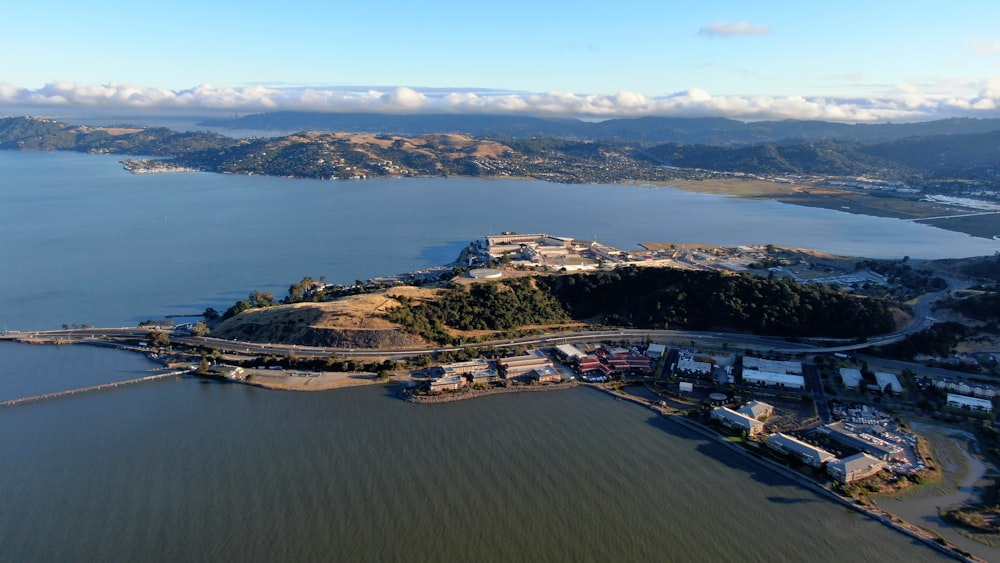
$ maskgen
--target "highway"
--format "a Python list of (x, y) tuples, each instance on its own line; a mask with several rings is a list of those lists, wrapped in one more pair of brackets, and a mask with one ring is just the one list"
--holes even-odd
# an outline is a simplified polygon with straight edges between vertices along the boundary
[[(370, 349), (309, 346), (220, 339), (209, 336), (197, 336), (170, 332), (170, 342), (191, 346), (212, 348), (228, 353), (306, 358), (326, 358), (330, 357), (400, 359), (473, 348), (545, 347), (568, 343), (633, 342), (652, 342), (719, 346), (726, 345), (736, 350), (751, 349), (779, 353), (824, 353), (849, 352), (896, 342), (915, 332), (925, 329), (935, 322), (930, 313), (931, 303), (964, 284), (955, 280), (949, 280), (949, 288), (922, 296), (912, 306), (914, 314), (910, 325), (899, 331), (867, 339), (862, 341), (834, 338), (807, 338), (793, 342), (786, 338), (739, 333), (682, 330), (616, 329), (551, 333), (527, 337), (426, 348), (390, 348)], [(9, 332), (0, 335), (0, 340), (12, 340), (45, 343), (67, 343), (123, 340), (128, 341), (143, 341), (151, 331), (164, 330), (157, 327), (113, 327), (109, 328), (84, 328), (41, 331)]]

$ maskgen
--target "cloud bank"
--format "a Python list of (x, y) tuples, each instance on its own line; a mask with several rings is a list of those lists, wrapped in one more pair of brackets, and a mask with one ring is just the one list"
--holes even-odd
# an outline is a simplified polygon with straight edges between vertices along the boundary
[(279, 88), (257, 85), (238, 88), (203, 85), (183, 90), (141, 87), (122, 84), (90, 85), (71, 83), (51, 83), (35, 90), (0, 83), (0, 108), (7, 112), (21, 108), (57, 112), (77, 108), (98, 110), (199, 112), (220, 111), (233, 112), (304, 111), (405, 113), (508, 114), (594, 118), (657, 116), (685, 117), (716, 116), (747, 120), (796, 119), (847, 122), (916, 121), (956, 116), (1000, 117), (1000, 79), (978, 84), (978, 93), (966, 97), (925, 94), (915, 87), (899, 87), (882, 97), (747, 96), (715, 95), (697, 88), (660, 96), (652, 96), (626, 91), (606, 95), (557, 92), (531, 93), (467, 89), (357, 88), (295, 87)]
[(697, 35), (711, 38), (765, 35), (770, 34), (769, 26), (752, 24), (746, 21), (740, 22), (733, 22), (717, 21), (701, 27)]

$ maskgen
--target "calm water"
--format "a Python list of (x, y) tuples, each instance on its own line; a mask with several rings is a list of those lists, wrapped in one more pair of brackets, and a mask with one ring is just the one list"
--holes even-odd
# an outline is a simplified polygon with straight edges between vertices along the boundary
[(910, 561), (937, 558), (936, 554), (871, 521), (825, 501), (640, 408), (585, 389), (501, 397), (434, 407), (402, 403), (376, 387), (309, 394), (280, 393), (179, 379), (2, 412), (0, 483), (0, 536), (3, 560), (254, 561), (517, 561), (653, 561), (658, 560), (763, 561), (865, 560)]
[(224, 309), (256, 288), (284, 294), (290, 284), (308, 275), (343, 283), (450, 262), (470, 240), (500, 231), (541, 232), (599, 240), (624, 249), (637, 248), (639, 242), (668, 241), (725, 244), (773, 243), (869, 257), (932, 257), (986, 255), (1000, 250), (1000, 241), (979, 239), (913, 223), (768, 202), (738, 200), (672, 190), (614, 186), (570, 186), (533, 182), (457, 179), (383, 180), (330, 182), (211, 174), (131, 175), (122, 170), (115, 157), (65, 153), (23, 153), (0, 151), (0, 238), (5, 252), (0, 267), (0, 329), (44, 329), (68, 324), (125, 325), (166, 314), (199, 312), (208, 306)]
[[(182, 378), (0, 411), (0, 560), (89, 561), (615, 560), (792, 561), (839, 559), (913, 561), (937, 558), (935, 553), (779, 478), (633, 405), (585, 390), (506, 396), (439, 406), (405, 404), (380, 387), (305, 394), (275, 392)], [(71, 154), (0, 153), (0, 328), (27, 330), (58, 327), (63, 323), (128, 324), (152, 316), (222, 307), (256, 287), (280, 291), (305, 274), (345, 282), (449, 261), (472, 238), (509, 229), (592, 237), (628, 249), (643, 241), (769, 242), (875, 256), (992, 253), (997, 244), (908, 223), (756, 202), (742, 202), (667, 190), (448, 179), (335, 183), (207, 175), (129, 176), (110, 158)], [(108, 350), (0, 345), (0, 399), (143, 375), (153, 365), (142, 358)]]

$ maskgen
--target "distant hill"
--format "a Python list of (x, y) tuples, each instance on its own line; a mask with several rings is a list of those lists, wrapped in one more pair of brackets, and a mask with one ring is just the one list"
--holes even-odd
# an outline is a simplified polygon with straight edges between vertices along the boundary
[(882, 143), (868, 144), (840, 141), (793, 144), (763, 144), (735, 147), (726, 147), (669, 143), (648, 148), (635, 155), (661, 165), (758, 174), (815, 174), (837, 176), (865, 175), (898, 179), (916, 176), (923, 180), (957, 179), (995, 183), (1000, 175), (1000, 131), (978, 134), (947, 134), (909, 138)]
[(578, 119), (499, 115), (413, 114), (396, 115), (371, 113), (270, 112), (233, 119), (204, 120), (201, 125), (239, 129), (290, 131), (323, 131), (407, 135), (449, 132), (496, 139), (551, 137), (584, 140), (634, 142), (649, 144), (674, 143), (736, 146), (765, 143), (792, 144), (803, 141), (848, 141), (868, 143), (885, 142), (919, 136), (970, 134), (1000, 131), (1000, 119), (954, 118), (920, 123), (850, 124), (792, 120), (745, 122), (724, 118), (683, 118), (661, 117), (621, 118), (589, 123)]
[[(680, 119), (648, 118), (610, 121), (596, 124), (575, 121), (509, 117), (344, 115), (328, 118), (348, 120), (343, 127), (380, 123), (419, 130), (423, 128), (474, 125), (484, 128), (479, 135), (443, 132), (402, 135), (383, 133), (313, 132), (266, 138), (236, 139), (207, 131), (178, 132), (163, 128), (90, 127), (33, 117), (0, 118), (0, 150), (63, 150), (168, 157), (177, 165), (207, 171), (317, 178), (347, 178), (457, 175), (527, 177), (567, 183), (612, 183), (627, 180), (666, 181), (681, 178), (703, 179), (705, 171), (773, 176), (777, 175), (862, 176), (906, 183), (916, 187), (931, 186), (939, 193), (960, 194), (966, 186), (1000, 188), (1000, 130), (960, 134), (955, 131), (998, 125), (995, 120), (947, 120), (922, 124), (870, 126), (854, 126), (813, 122), (773, 122), (743, 123), (726, 119)], [(762, 134), (775, 135), (858, 131), (881, 135), (934, 131), (947, 132), (875, 142), (805, 139), (743, 145), (734, 141), (736, 132)], [(674, 142), (654, 144), (643, 141), (667, 130), (687, 137), (727, 135), (730, 142), (721, 144)], [(598, 128), (605, 135), (624, 135), (627, 129), (633, 137), (598, 141), (554, 135), (555, 130)], [(483, 131), (506, 124), (524, 131), (550, 130), (548, 135), (500, 139)], [(281, 114), (262, 114), (261, 120), (273, 119)], [(312, 114), (295, 114), (306, 120)]]

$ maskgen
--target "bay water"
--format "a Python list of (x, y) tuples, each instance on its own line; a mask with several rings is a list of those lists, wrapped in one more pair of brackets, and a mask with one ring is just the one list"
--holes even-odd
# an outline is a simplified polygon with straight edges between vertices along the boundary
[[(0, 410), (0, 561), (145, 561), (468, 561), (472, 560), (675, 561), (930, 560), (938, 554), (634, 405), (584, 389), (495, 397), (442, 405), (412, 405), (380, 386), (312, 393), (279, 392), (179, 378)], [(72, 153), (0, 153), (0, 330), (38, 330), (73, 323), (131, 325), (146, 318), (225, 307), (255, 288), (281, 292), (305, 274), (341, 283), (448, 262), (473, 238), (506, 230), (593, 238), (626, 249), (648, 240), (720, 244), (775, 243), (856, 255), (932, 257), (993, 253), (998, 243), (901, 221), (657, 189), (616, 186), (561, 186), (535, 182), (446, 179), (327, 182), (198, 174), (131, 176), (111, 157)], [(0, 343), (0, 400), (144, 375), (155, 365), (141, 357), (105, 349), (38, 347)]]

